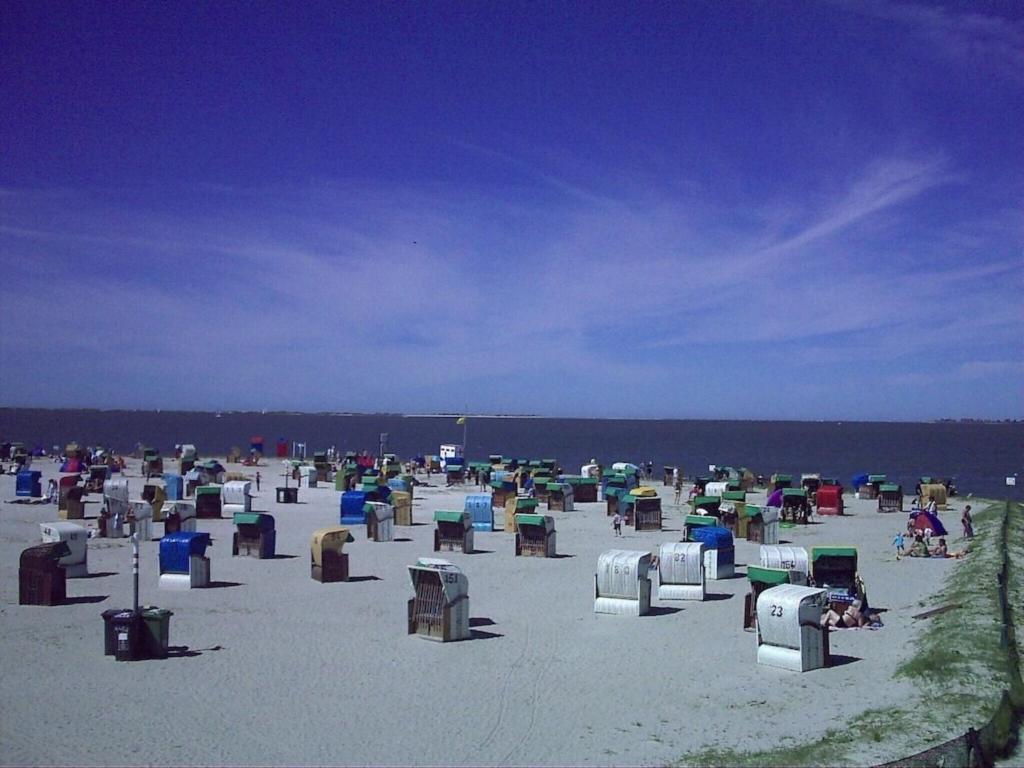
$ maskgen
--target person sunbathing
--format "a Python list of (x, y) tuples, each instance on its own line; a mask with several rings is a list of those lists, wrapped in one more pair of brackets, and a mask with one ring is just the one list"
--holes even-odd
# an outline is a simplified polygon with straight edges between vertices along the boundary
[(948, 549), (945, 538), (940, 538), (937, 546), (931, 549), (931, 557), (936, 558), (951, 558), (958, 559), (962, 558), (966, 555), (968, 550), (966, 548), (959, 552), (950, 552)]
[(859, 600), (854, 600), (842, 614), (832, 609), (822, 616), (822, 625), (832, 628), (857, 628), (864, 627), (877, 628), (883, 626), (880, 617), (877, 613), (871, 613), (861, 610), (863, 603)]

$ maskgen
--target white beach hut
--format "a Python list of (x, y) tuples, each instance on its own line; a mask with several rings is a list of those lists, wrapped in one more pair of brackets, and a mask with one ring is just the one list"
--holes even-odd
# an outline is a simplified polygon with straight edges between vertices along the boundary
[(119, 538), (124, 536), (123, 526), (129, 513), (129, 495), (128, 480), (123, 478), (104, 480), (103, 487), (103, 514), (106, 519), (106, 536), (112, 538)]
[(708, 482), (705, 487), (704, 496), (715, 497), (722, 497), (723, 493), (728, 490), (728, 483), (723, 481), (716, 481), (712, 482)]
[(659, 580), (657, 596), (662, 600), (704, 600), (706, 583), (704, 557), (704, 545), (699, 542), (670, 542), (662, 544), (659, 550), (658, 576)]
[(821, 625), (821, 617), (826, 607), (826, 590), (796, 585), (780, 585), (761, 592), (757, 599), (757, 632), (758, 642), (757, 659), (758, 663), (799, 672), (814, 670), (825, 666), (825, 630)]
[(649, 612), (651, 599), (651, 582), (649, 576), (652, 555), (648, 552), (622, 550), (615, 549), (604, 552), (599, 556), (597, 571), (595, 575), (595, 597), (594, 612), (636, 616), (644, 615)]
[(378, 502), (365, 502), (367, 539), (376, 542), (388, 542), (394, 540), (394, 510), (392, 506), (386, 503)]
[(87, 546), (88, 536), (88, 531), (85, 527), (69, 522), (60, 521), (40, 524), (42, 543), (63, 542), (68, 546), (70, 553), (59, 559), (58, 564), (65, 569), (66, 577), (71, 578), (88, 576), (87, 558), (88, 550)]
[(463, 446), (458, 444), (442, 444), (439, 449), (440, 463), (443, 472), (446, 468), (449, 459), (463, 459), (464, 455)]
[(779, 526), (781, 511), (780, 507), (768, 506), (762, 507), (763, 533), (762, 544), (775, 545), (779, 544)]
[(779, 539), (780, 508), (772, 506), (758, 506), (746, 503), (744, 513), (748, 517), (747, 532), (747, 540), (756, 543), (771, 545), (778, 545)]
[(196, 513), (195, 502), (182, 500), (164, 502), (164, 529), (165, 533), (177, 531), (192, 532), (196, 531)]
[(232, 516), (237, 513), (251, 513), (251, 481), (229, 481), (221, 487), (221, 514), (225, 516)]
[(139, 534), (140, 541), (148, 541), (152, 540), (153, 508), (149, 502), (141, 499), (129, 501), (129, 514), (130, 530)]
[(808, 551), (803, 547), (784, 545), (761, 545), (760, 550), (760, 565), (764, 567), (790, 571), (790, 584), (806, 585), (810, 571)]
[(407, 603), (408, 621), (408, 634), (415, 634), (425, 638), (444, 642), (470, 638), (469, 614), (468, 579), (460, 568), (448, 561), (435, 558), (419, 558), (415, 565), (408, 566), (410, 579), (415, 595)]
[(304, 481), (307, 488), (313, 488), (317, 487), (318, 474), (317, 469), (314, 465), (299, 465), (299, 470), (300, 484)]

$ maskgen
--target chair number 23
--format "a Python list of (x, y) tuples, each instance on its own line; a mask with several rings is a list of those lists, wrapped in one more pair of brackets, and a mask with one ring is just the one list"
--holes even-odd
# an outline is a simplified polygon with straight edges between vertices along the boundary
[(772, 616), (781, 617), (783, 614), (783, 606), (775, 604), (770, 604), (770, 615)]

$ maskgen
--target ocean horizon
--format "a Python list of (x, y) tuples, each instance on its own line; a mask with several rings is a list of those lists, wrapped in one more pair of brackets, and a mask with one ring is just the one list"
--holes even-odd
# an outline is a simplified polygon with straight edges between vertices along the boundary
[(521, 415), (467, 415), (465, 425), (458, 424), (458, 413), (414, 414), (272, 411), (212, 411), (52, 408), (0, 408), (0, 441), (19, 441), (47, 451), (72, 441), (129, 454), (140, 443), (171, 455), (176, 444), (194, 443), (202, 455), (224, 455), (234, 448), (247, 452), (252, 436), (263, 436), (266, 460), (271, 461), (278, 441), (306, 444), (307, 455), (325, 448), (377, 452), (382, 434), (386, 434), (387, 450), (403, 457), (438, 453), (441, 443), (462, 443), (465, 435), (467, 460), (485, 460), (489, 454), (535, 458), (556, 458), (570, 475), (593, 458), (607, 464), (613, 461), (652, 462), (658, 473), (662, 466), (680, 466), (688, 477), (705, 473), (710, 464), (744, 466), (759, 474), (816, 472), (837, 478), (848, 487), (853, 476), (865, 472), (886, 474), (910, 493), (921, 475), (952, 478), (961, 493), (996, 498), (1021, 498), (1021, 485), (1007, 486), (1006, 479), (1021, 473), (1024, 454), (1024, 421), (815, 421), (716, 419), (626, 419)]

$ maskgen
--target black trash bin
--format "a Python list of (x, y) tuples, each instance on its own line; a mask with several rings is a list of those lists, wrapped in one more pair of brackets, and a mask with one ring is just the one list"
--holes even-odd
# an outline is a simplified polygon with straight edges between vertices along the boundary
[(114, 627), (113, 618), (122, 612), (126, 609), (111, 609), (103, 611), (101, 615), (104, 621), (104, 655), (111, 656), (115, 655), (117, 644), (117, 636)]
[(144, 629), (142, 620), (140, 615), (131, 610), (119, 611), (113, 616), (112, 621), (115, 637), (115, 660), (120, 661), (132, 661), (144, 658)]

